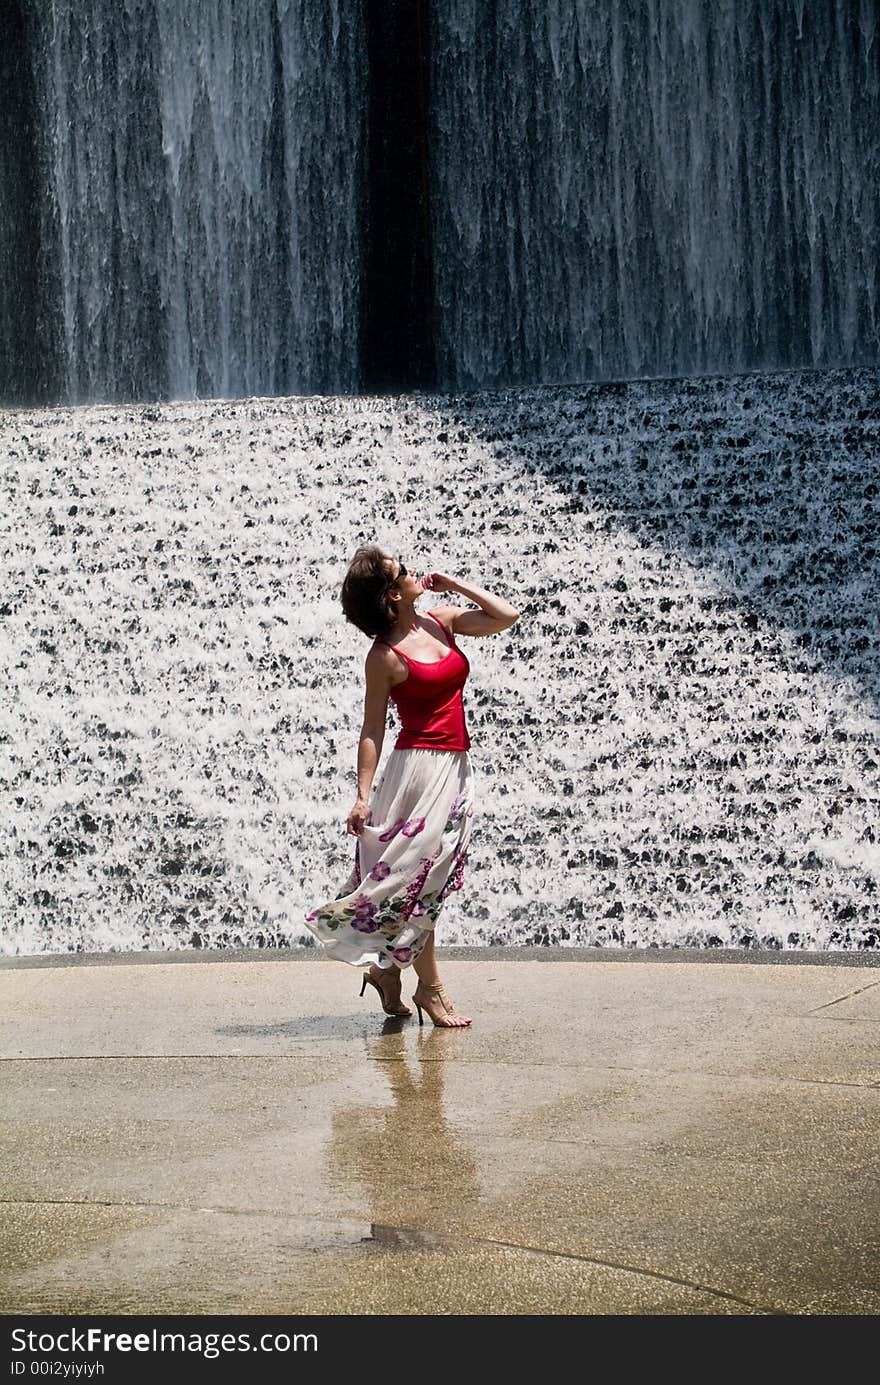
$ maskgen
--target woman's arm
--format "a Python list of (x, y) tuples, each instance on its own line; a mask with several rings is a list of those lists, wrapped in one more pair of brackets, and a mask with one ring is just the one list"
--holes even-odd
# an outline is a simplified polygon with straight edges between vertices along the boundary
[(365, 663), (366, 685), (363, 720), (358, 747), (357, 764), (358, 791), (356, 800), (348, 816), (346, 830), (349, 835), (361, 835), (366, 818), (369, 796), (381, 753), (384, 738), (391, 681), (386, 650), (375, 646), (367, 656)]
[(475, 611), (452, 606), (442, 608), (444, 619), (454, 633), (473, 636), (481, 636), (494, 634), (510, 627), (519, 619), (519, 611), (503, 599), (478, 586), (463, 582), (444, 573), (433, 572), (425, 575), (422, 580), (425, 587), (433, 592), (454, 591), (477, 604), (482, 609)]

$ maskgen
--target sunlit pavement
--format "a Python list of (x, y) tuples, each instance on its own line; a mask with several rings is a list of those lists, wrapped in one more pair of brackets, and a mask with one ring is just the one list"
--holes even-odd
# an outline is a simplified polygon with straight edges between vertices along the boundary
[(713, 957), (695, 952), (657, 956), (500, 951), (442, 958), (446, 987), (474, 1027), (457, 1032), (383, 1018), (374, 990), (358, 998), (359, 973), (311, 954), (167, 954), (96, 958), (6, 958), (0, 964), (4, 1150), (0, 1311), (7, 1313), (612, 1314), (875, 1314), (880, 1308), (880, 1121), (880, 973), (870, 956)]

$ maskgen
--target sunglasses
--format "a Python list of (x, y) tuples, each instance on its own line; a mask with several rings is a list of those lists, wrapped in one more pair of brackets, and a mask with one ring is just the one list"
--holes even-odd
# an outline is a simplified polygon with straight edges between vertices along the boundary
[(398, 558), (398, 572), (394, 578), (389, 581), (389, 586), (393, 586), (402, 578), (408, 576), (408, 570), (402, 560)]

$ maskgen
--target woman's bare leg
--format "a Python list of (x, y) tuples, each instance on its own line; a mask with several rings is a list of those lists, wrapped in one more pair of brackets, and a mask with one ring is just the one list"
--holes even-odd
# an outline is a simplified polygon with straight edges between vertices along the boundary
[(395, 1013), (403, 1018), (412, 1014), (412, 1010), (403, 1003), (401, 993), (401, 971), (396, 967), (382, 969), (373, 964), (368, 969), (368, 977), (378, 989), (383, 998), (383, 1009), (387, 1006), (391, 1007), (385, 1013)]
[(436, 960), (434, 934), (432, 930), (424, 947), (418, 957), (413, 960), (413, 967), (419, 979), (419, 983), (414, 997), (428, 1013), (434, 1023), (439, 1027), (465, 1027), (471, 1023), (471, 1019), (446, 1008)]
[(421, 952), (413, 961), (413, 968), (422, 984), (428, 986), (439, 984), (440, 981), (435, 952), (434, 932), (431, 931)]

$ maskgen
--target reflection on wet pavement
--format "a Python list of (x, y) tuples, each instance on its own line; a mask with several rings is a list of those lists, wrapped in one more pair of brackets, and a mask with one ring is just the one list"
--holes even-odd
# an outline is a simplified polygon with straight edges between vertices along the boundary
[(327, 1161), (334, 1174), (357, 1183), (367, 1193), (368, 1211), (375, 1228), (418, 1223), (435, 1208), (460, 1211), (477, 1200), (480, 1192), (477, 1164), (464, 1132), (444, 1111), (445, 1056), (455, 1031), (434, 1031), (419, 1038), (415, 1054), (400, 1021), (389, 1021), (382, 1035), (365, 1038), (364, 1045), (376, 1089), (357, 1104), (345, 1106), (334, 1113)]

